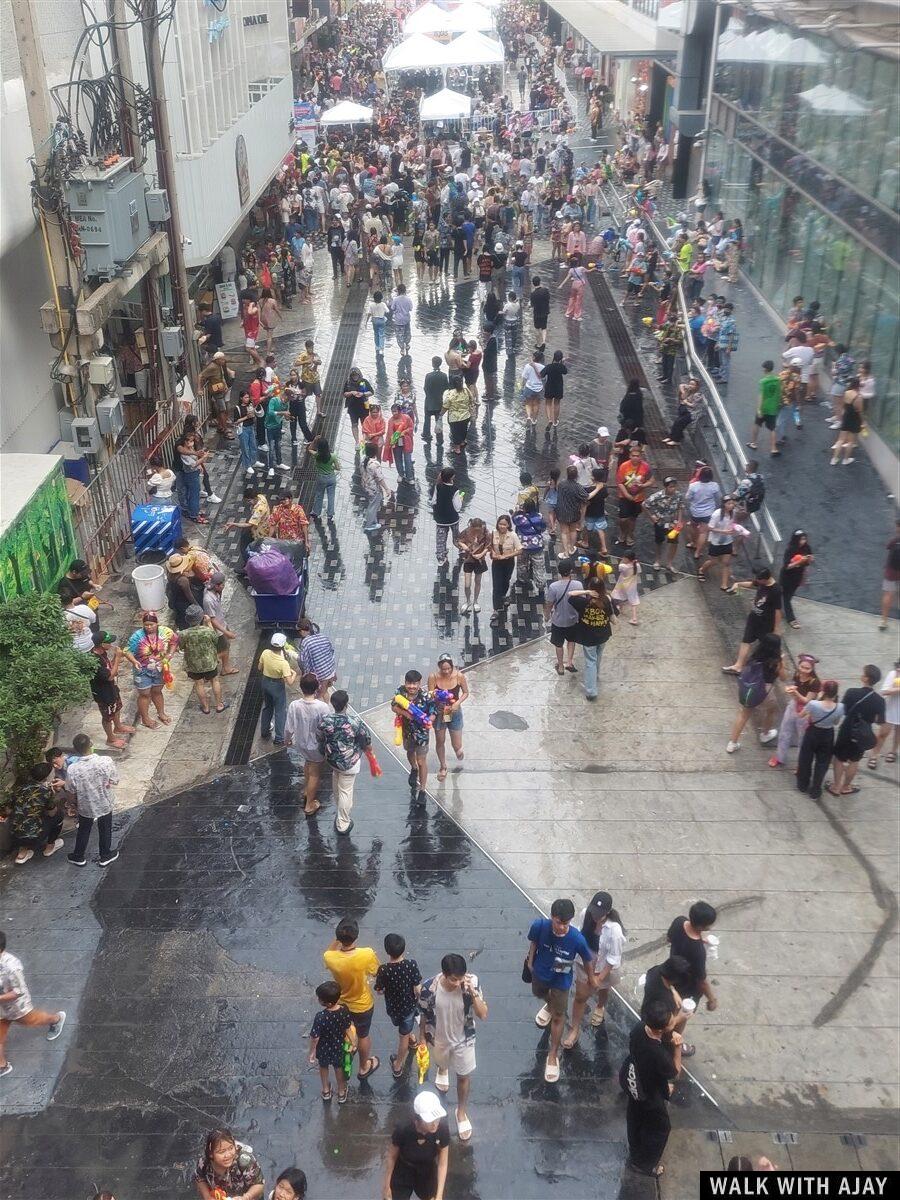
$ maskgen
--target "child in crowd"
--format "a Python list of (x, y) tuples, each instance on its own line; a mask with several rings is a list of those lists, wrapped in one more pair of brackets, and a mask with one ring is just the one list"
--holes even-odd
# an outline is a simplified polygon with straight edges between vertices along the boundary
[(414, 1030), (418, 1011), (417, 999), (422, 979), (416, 960), (405, 958), (406, 940), (399, 934), (391, 933), (384, 938), (384, 947), (390, 961), (380, 965), (376, 974), (374, 986), (375, 991), (384, 995), (386, 1011), (393, 1024), (397, 1027), (399, 1037), (397, 1053), (391, 1056), (393, 1078), (400, 1078), (405, 1068), (410, 1048), (416, 1045)]
[(356, 1033), (349, 1010), (340, 1003), (341, 988), (337, 982), (329, 980), (316, 987), (316, 996), (321, 1006), (321, 1010), (314, 1019), (310, 1035), (309, 1062), (319, 1067), (323, 1101), (331, 1101), (333, 1094), (329, 1074), (329, 1067), (333, 1070), (338, 1089), (338, 1104), (344, 1104), (348, 1097), (349, 1081), (344, 1069), (344, 1041), (348, 1038), (352, 1051), (356, 1046)]

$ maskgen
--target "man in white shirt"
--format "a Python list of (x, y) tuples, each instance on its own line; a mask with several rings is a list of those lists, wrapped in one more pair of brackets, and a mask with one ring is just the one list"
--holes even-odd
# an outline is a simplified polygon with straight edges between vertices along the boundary
[(66, 789), (75, 795), (78, 815), (78, 825), (74, 850), (67, 857), (69, 862), (80, 867), (86, 865), (86, 852), (93, 823), (97, 820), (99, 839), (99, 865), (106, 868), (120, 856), (112, 847), (113, 788), (119, 781), (115, 765), (110, 757), (94, 754), (90, 736), (81, 733), (72, 740), (76, 759), (68, 768)]
[(815, 356), (814, 348), (806, 343), (805, 335), (802, 331), (798, 331), (789, 338), (788, 349), (782, 353), (783, 361), (790, 364), (799, 363), (801, 385), (799, 398), (801, 402), (805, 401)]
[(303, 761), (304, 781), (303, 795), (304, 801), (304, 815), (313, 816), (321, 806), (317, 796), (324, 757), (318, 748), (317, 733), (321, 718), (331, 712), (331, 706), (324, 701), (316, 698), (319, 682), (315, 674), (308, 673), (301, 676), (300, 683), (302, 696), (288, 706), (285, 725), (285, 745), (294, 747), (299, 753)]
[(93, 624), (95, 620), (95, 615), (93, 609), (76, 597), (67, 604), (63, 612), (64, 618), (71, 634), (74, 648), (84, 652), (90, 652), (93, 648)]
[(62, 1010), (52, 1013), (36, 1009), (32, 1004), (30, 992), (27, 986), (21, 961), (6, 949), (6, 933), (0, 929), (0, 1077), (8, 1075), (14, 1070), (5, 1055), (5, 1044), (9, 1029), (13, 1023), (24, 1026), (48, 1026), (47, 1040), (52, 1041), (59, 1037), (66, 1019), (66, 1012)]

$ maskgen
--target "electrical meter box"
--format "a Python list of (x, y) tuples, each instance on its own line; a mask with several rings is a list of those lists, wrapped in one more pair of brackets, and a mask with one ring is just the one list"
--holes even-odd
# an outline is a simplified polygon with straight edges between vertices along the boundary
[(66, 199), (84, 254), (86, 276), (90, 278), (111, 278), (118, 273), (150, 235), (145, 196), (146, 182), (143, 173), (134, 170), (132, 158), (123, 158), (107, 167), (97, 164), (88, 164), (73, 172), (66, 184)]
[(114, 381), (116, 377), (113, 358), (108, 355), (97, 355), (88, 360), (88, 374), (89, 382), (93, 385), (103, 387), (109, 387)]
[(151, 224), (162, 224), (167, 222), (170, 218), (171, 213), (166, 190), (157, 188), (148, 188), (146, 192), (146, 202), (148, 218)]
[(121, 400), (116, 396), (106, 398), (96, 403), (96, 414), (101, 434), (117, 437), (124, 425), (124, 418)]
[(181, 326), (169, 326), (161, 328), (161, 344), (164, 357), (171, 360), (179, 359), (184, 354), (184, 335)]
[(76, 418), (72, 421), (71, 430), (73, 439), (76, 447), (79, 451), (94, 454), (99, 453), (101, 446), (101, 437), (97, 419), (89, 417)]

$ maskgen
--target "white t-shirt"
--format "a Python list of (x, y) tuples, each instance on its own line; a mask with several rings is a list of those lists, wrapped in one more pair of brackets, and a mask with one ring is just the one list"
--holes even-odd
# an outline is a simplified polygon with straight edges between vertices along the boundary
[(794, 359), (800, 360), (801, 382), (808, 383), (810, 378), (812, 365), (815, 357), (813, 348), (808, 345), (797, 345), (790, 348), (782, 353), (782, 360), (789, 364)]
[(317, 738), (317, 730), (322, 717), (332, 711), (330, 705), (319, 699), (302, 697), (294, 701), (288, 706), (285, 725), (285, 733), (291, 740), (293, 747), (298, 750), (305, 760), (315, 762), (323, 762), (323, 755), (318, 751)]
[(382, 301), (377, 303), (373, 300), (369, 300), (366, 309), (366, 315), (373, 319), (386, 317), (388, 310), (388, 306)]
[[(457, 988), (450, 990), (444, 987), (440, 975), (434, 983), (435, 1005), (435, 1043), (442, 1046), (462, 1046), (466, 1044), (464, 1032), (464, 1004), (462, 988)], [(472, 975), (470, 979), (474, 991), (478, 990), (477, 976)]]
[[(607, 963), (613, 970), (621, 967), (622, 955), (627, 941), (622, 927), (615, 921), (607, 920), (602, 927), (599, 936), (599, 942), (598, 951), (593, 964), (594, 971), (599, 973)], [(583, 909), (573, 927), (580, 931), (583, 927), (587, 909)]]
[(523, 370), (522, 378), (524, 387), (531, 392), (543, 392), (543, 382), (534, 364), (528, 362)]
[(94, 612), (88, 605), (80, 604), (64, 610), (63, 614), (70, 631), (75, 649), (88, 652), (93, 649), (92, 623), (94, 619)]
[[(886, 712), (886, 720), (889, 725), (900, 725), (900, 693), (885, 696)], [(900, 672), (891, 669), (883, 685), (883, 691), (888, 691), (897, 686), (900, 679)]]

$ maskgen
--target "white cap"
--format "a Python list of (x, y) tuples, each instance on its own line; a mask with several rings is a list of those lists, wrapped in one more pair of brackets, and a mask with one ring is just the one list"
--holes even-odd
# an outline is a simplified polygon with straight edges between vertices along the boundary
[(446, 1116), (446, 1111), (435, 1094), (429, 1091), (421, 1091), (415, 1098), (413, 1105), (415, 1114), (424, 1122), (429, 1123), (437, 1121)]
[(611, 436), (608, 427), (604, 426), (600, 426), (597, 432), (600, 437), (606, 437)]
[(270, 644), (276, 648), (281, 648), (285, 646), (287, 641), (287, 638), (285, 634), (281, 632), (277, 632), (272, 635)]
[(494, 247), (495, 253), (499, 253), (503, 252), (504, 246), (502, 242), (497, 242)]

